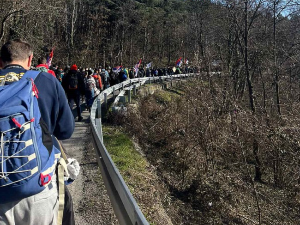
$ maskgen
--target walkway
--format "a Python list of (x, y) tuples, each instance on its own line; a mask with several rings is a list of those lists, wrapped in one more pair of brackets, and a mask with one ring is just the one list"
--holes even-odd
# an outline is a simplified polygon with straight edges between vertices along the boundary
[(71, 158), (76, 158), (80, 164), (81, 168), (80, 174), (74, 183), (68, 186), (73, 198), (76, 223), (76, 225), (102, 225), (119, 224), (115, 215), (114, 214), (110, 201), (103, 183), (100, 171), (97, 163), (96, 156), (90, 132), (89, 121), (89, 111), (83, 111), (82, 115), (84, 119), (80, 122), (75, 122), (75, 130), (71, 138), (62, 142), (66, 150), (66, 154)]

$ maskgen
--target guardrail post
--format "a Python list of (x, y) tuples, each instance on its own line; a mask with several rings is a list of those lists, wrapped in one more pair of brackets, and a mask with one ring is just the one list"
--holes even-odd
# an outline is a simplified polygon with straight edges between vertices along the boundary
[(113, 87), (113, 98), (115, 98), (115, 87)]
[(164, 88), (165, 90), (164, 82), (163, 84), (163, 80), (160, 76), (159, 81), (160, 79), (160, 84), (163, 90)]
[(123, 103), (123, 106), (126, 102), (125, 96), (120, 96), (119, 98), (119, 102)]
[(107, 93), (104, 93), (104, 100), (105, 110), (108, 110), (107, 97)]
[(99, 135), (101, 138), (100, 142), (101, 141), (103, 143), (102, 127), (101, 120), (101, 102), (99, 98), (97, 100), (97, 113), (96, 117), (95, 122), (96, 127), (99, 133)]
[(136, 93), (136, 85), (133, 85), (133, 94), (135, 97)]
[(101, 102), (99, 98), (97, 100), (97, 117), (95, 118), (101, 118)]
[(131, 90), (129, 88), (128, 93), (128, 103), (131, 103)]
[(102, 125), (101, 118), (97, 118), (99, 119), (95, 119), (95, 124), (97, 129), (99, 133), (100, 139), (100, 140), (103, 144), (103, 138), (102, 129)]

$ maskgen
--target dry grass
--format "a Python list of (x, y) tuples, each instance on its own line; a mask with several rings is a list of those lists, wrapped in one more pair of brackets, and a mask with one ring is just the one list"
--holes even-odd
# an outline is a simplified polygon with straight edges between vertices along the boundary
[(152, 224), (166, 224), (164, 225), (172, 224), (170, 219), (162, 206), (161, 194), (163, 194), (158, 184), (158, 179), (156, 175), (155, 168), (146, 161), (136, 149), (139, 149), (138, 145), (131, 140), (123, 129), (111, 126), (105, 126), (103, 130), (104, 132), (104, 142), (107, 149), (134, 197), (147, 220)]

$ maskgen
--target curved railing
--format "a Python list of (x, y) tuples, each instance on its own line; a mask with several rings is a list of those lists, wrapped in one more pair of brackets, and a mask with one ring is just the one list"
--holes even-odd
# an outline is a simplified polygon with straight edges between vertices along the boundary
[(116, 91), (123, 90), (128, 86), (134, 86), (134, 89), (140, 87), (144, 82), (149, 83), (158, 81), (162, 83), (165, 80), (170, 80), (171, 82), (175, 79), (193, 76), (196, 74), (181, 74), (169, 76), (153, 77), (137, 78), (129, 80), (113, 86), (101, 92), (92, 105), (90, 119), (91, 123), (92, 135), (97, 156), (97, 160), (100, 168), (103, 179), (115, 213), (118, 219), (120, 224), (147, 225), (149, 224), (142, 213), (119, 172), (112, 160), (103, 142), (101, 115), (101, 107), (104, 103), (107, 107), (107, 98), (111, 93), (115, 97)]

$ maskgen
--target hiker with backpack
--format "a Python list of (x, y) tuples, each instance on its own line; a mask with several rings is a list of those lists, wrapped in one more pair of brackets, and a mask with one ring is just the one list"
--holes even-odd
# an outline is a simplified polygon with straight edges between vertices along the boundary
[(88, 71), (88, 73), (86, 77), (84, 78), (85, 88), (85, 89), (86, 107), (89, 112), (91, 108), (95, 97), (100, 94), (99, 88), (98, 90), (96, 87), (96, 82), (93, 76), (91, 71)]
[[(0, 104), (0, 133), (1, 137), (0, 162), (0, 224), (10, 225), (31, 224), (38, 224), (57, 225), (62, 224), (62, 207), (61, 201), (64, 198), (59, 198), (64, 191), (61, 185), (58, 191), (56, 168), (61, 167), (59, 146), (55, 142), (54, 135), (57, 139), (62, 140), (70, 138), (74, 130), (74, 119), (66, 99), (64, 91), (59, 82), (55, 77), (43, 72), (29, 70), (33, 56), (33, 52), (31, 46), (22, 40), (17, 39), (9, 41), (1, 47), (1, 52), (0, 67), (3, 68), (0, 72), (0, 77), (5, 77), (0, 88), (1, 95)], [(75, 224), (74, 222), (68, 221), (63, 224)], [(23, 78), (19, 78), (21, 73)]]
[(113, 71), (112, 69), (109, 74), (110, 80), (109, 78), (110, 82), (110, 86), (111, 86), (115, 85), (119, 83), (118, 78), (118, 73)]
[(63, 69), (60, 67), (55, 71), (56, 77), (61, 84), (64, 74)]
[(109, 74), (105, 69), (101, 69), (100, 76), (102, 81), (103, 87), (104, 85), (103, 90), (104, 90), (110, 87), (110, 78)]
[(98, 72), (95, 73), (91, 76), (93, 77), (95, 81), (96, 87), (99, 91), (99, 93), (102, 89), (103, 91), (103, 84), (101, 78), (101, 77)]
[(134, 79), (134, 70), (133, 72), (134, 69), (135, 68), (129, 70), (129, 77), (130, 79)]
[(123, 82), (127, 80), (127, 75), (125, 73), (123, 67), (119, 73), (118, 77), (119, 83)]
[(76, 63), (70, 67), (70, 68), (69, 72), (64, 76), (62, 81), (62, 85), (66, 93), (69, 105), (72, 111), (72, 109), (75, 101), (75, 103), (77, 108), (77, 113), (79, 123), (83, 118), (81, 115), (80, 96), (85, 94), (84, 93), (85, 89), (84, 86), (84, 82), (80, 72), (77, 71), (78, 67), (77, 69)]

